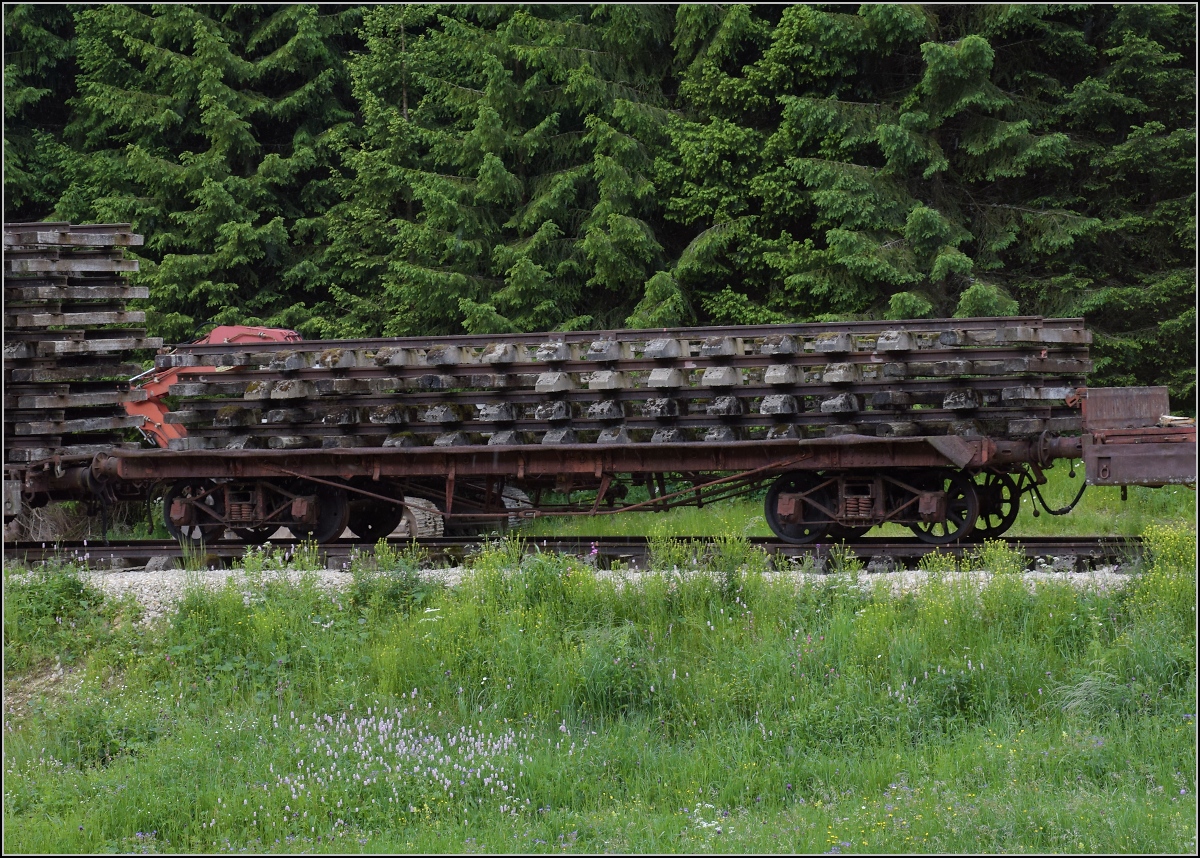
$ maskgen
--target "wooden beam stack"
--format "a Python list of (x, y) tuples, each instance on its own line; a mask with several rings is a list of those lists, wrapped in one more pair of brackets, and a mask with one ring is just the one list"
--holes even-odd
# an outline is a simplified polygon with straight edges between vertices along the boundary
[(125, 258), (125, 247), (142, 245), (142, 236), (132, 233), (128, 224), (78, 225), (42, 222), (4, 225), (4, 353), (3, 357), (5, 462), (19, 466), (55, 457), (84, 457), (125, 443), (127, 431), (140, 425), (142, 418), (127, 415), (123, 402), (146, 394), (130, 390), (128, 380), (142, 369), (128, 358), (130, 350), (157, 349), (163, 341), (144, 335), (144, 312), (127, 310), (127, 300), (148, 297), (147, 288), (131, 286), (127, 277), (138, 269), (138, 261)]

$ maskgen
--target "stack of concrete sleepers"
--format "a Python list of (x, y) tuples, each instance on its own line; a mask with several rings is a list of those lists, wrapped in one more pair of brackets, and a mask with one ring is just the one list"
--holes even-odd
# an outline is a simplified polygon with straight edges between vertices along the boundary
[(288, 343), (186, 345), (158, 358), (159, 366), (215, 366), (216, 372), (198, 374), (171, 388), (181, 405), (166, 420), (187, 427), (188, 437), (172, 443), (178, 449), (265, 449), (546, 444), (705, 443), (802, 437), (952, 435), (1012, 438), (1079, 430), (1079, 412), (1067, 401), (1091, 369), (1083, 320), (1015, 317), (1003, 319), (951, 319), (637, 331), (608, 331)]

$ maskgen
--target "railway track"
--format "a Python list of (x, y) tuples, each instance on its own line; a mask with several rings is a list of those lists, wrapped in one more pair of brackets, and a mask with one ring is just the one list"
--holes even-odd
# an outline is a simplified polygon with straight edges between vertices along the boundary
[[(144, 564), (156, 558), (183, 559), (179, 544), (170, 540), (110, 541), (106, 544), (92, 540), (54, 544), (23, 542), (5, 544), (5, 561), (32, 563), (56, 558), (85, 558), (91, 568), (128, 568)], [(848, 550), (865, 563), (879, 557), (902, 563), (913, 563), (934, 550), (960, 557), (979, 548), (979, 543), (965, 542), (942, 546), (929, 545), (915, 538), (893, 537), (867, 537), (844, 543), (833, 541), (801, 546), (766, 537), (752, 537), (749, 541), (777, 561), (808, 556), (821, 561), (835, 550)], [(1142, 546), (1140, 537), (1081, 536), (1077, 537), (1015, 537), (1002, 539), (1008, 545), (1024, 552), (1031, 562), (1038, 557), (1072, 558), (1076, 572), (1093, 563), (1121, 561), (1139, 555)], [(606, 566), (616, 560), (645, 569), (649, 550), (649, 539), (641, 536), (572, 536), (568, 537), (530, 537), (523, 540), (526, 552), (545, 551), (596, 557), (597, 565)], [(434, 558), (447, 562), (459, 560), (477, 551), (486, 542), (477, 537), (443, 537), (417, 540), (417, 544)], [(329, 568), (337, 568), (348, 562), (354, 552), (372, 551), (374, 543), (352, 539), (341, 539), (318, 546)], [(204, 549), (205, 565), (230, 567), (248, 550), (246, 545), (216, 543)], [(294, 552), (301, 543), (293, 539), (278, 539), (269, 543), (275, 551)], [(410, 543), (406, 538), (391, 538), (388, 543), (402, 548)], [(676, 537), (680, 540), (712, 543), (708, 537)]]

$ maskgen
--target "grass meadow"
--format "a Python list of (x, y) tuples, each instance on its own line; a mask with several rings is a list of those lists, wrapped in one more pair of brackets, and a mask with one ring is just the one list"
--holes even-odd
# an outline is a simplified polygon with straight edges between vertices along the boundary
[(995, 572), (986, 585), (955, 577), (944, 554), (925, 559), (929, 580), (913, 593), (857, 587), (856, 561), (844, 557), (833, 574), (801, 584), (768, 574), (766, 558), (737, 535), (721, 538), (693, 568), (694, 546), (656, 538), (651, 575), (608, 578), (579, 558), (524, 553), (516, 539), (495, 542), (472, 558), (462, 584), (446, 589), (418, 577), (419, 551), (380, 547), (353, 560), (353, 586), (339, 593), (321, 589), (316, 571), (290, 584), (262, 552), (247, 555), (248, 584), (211, 591), (192, 586), (176, 611), (152, 625), (138, 625), (136, 603), (105, 600), (68, 560), (4, 579), (5, 685), (12, 690), (66, 668), (74, 689), (52, 685), (4, 723), (4, 852), (814, 852), (1179, 852), (1196, 851), (1196, 537), (1192, 522), (1148, 525), (1140, 571), (1125, 588), (1112, 590), (1022, 579), (1023, 559), (998, 542), (981, 545), (977, 564)]

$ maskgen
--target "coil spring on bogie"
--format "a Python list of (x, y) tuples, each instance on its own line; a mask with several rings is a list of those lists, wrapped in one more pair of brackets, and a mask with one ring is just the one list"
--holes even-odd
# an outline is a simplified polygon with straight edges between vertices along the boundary
[(856, 497), (845, 497), (845, 510), (844, 514), (846, 518), (857, 518), (868, 519), (872, 517), (873, 513), (874, 503), (873, 498), (868, 496)]
[(255, 504), (251, 502), (230, 502), (227, 514), (228, 521), (233, 522), (248, 522), (255, 520)]

